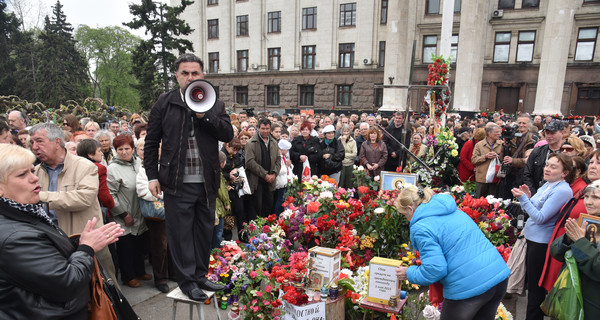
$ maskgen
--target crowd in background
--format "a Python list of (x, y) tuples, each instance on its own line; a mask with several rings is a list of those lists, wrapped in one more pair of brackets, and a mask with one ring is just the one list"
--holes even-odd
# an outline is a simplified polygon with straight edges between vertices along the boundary
[[(425, 161), (434, 156), (425, 146), (427, 136), (436, 132), (439, 125), (424, 115), (397, 113), (389, 115), (349, 114), (283, 114), (264, 112), (254, 115), (243, 111), (229, 115), (235, 132), (233, 140), (220, 144), (221, 185), (217, 202), (215, 231), (213, 235), (213, 247), (218, 247), (223, 239), (247, 241), (242, 225), (259, 216), (281, 213), (288, 184), (296, 177), (327, 175), (338, 183), (340, 187), (353, 188), (353, 168), (361, 165), (374, 180), (382, 170), (412, 172), (417, 162), (406, 150)], [(559, 208), (572, 198), (582, 199), (583, 190), (589, 183), (600, 179), (600, 152), (595, 151), (600, 138), (600, 126), (596, 119), (592, 122), (580, 120), (565, 121), (541, 116), (493, 114), (489, 117), (462, 118), (456, 115), (448, 117), (443, 124), (454, 135), (459, 148), (458, 173), (461, 181), (475, 183), (477, 196), (517, 197), (524, 206), (530, 205), (530, 228), (539, 229), (536, 236), (529, 236), (532, 259), (546, 259), (546, 266), (553, 263), (548, 251), (548, 243), (565, 232), (557, 224)], [(57, 126), (48, 124), (27, 125), (26, 115), (19, 111), (10, 111), (5, 122), (0, 120), (0, 142), (15, 144), (32, 150), (49, 177), (48, 191), (52, 188), (52, 176), (55, 169), (50, 152), (34, 133), (44, 129), (48, 140), (58, 139), (57, 152), (62, 148), (78, 160), (85, 159), (97, 168), (98, 187), (95, 191), (98, 205), (102, 208), (104, 222), (115, 221), (125, 230), (116, 245), (109, 246), (113, 263), (120, 274), (121, 282), (132, 287), (140, 287), (140, 281), (153, 279), (157, 288), (164, 292), (168, 291), (167, 281), (173, 278), (169, 259), (164, 220), (143, 217), (139, 201), (155, 202), (160, 200), (150, 193), (144, 167), (144, 139), (147, 129), (146, 119), (136, 114), (127, 119), (100, 124), (87, 118), (79, 119), (73, 115), (66, 115)], [(533, 286), (540, 280), (538, 299), (543, 292), (542, 262), (531, 263), (529, 272), (534, 275), (528, 287), (533, 293)], [(489, 182), (486, 176), (490, 163), (495, 159), (501, 163), (506, 175), (498, 181)], [(63, 229), (67, 222), (49, 206), (49, 216)], [(144, 273), (144, 260), (147, 253), (151, 257), (154, 275)], [(559, 196), (547, 191), (555, 182), (563, 192)], [(580, 204), (570, 216), (575, 218), (586, 209)], [(549, 210), (547, 199), (553, 200)]]

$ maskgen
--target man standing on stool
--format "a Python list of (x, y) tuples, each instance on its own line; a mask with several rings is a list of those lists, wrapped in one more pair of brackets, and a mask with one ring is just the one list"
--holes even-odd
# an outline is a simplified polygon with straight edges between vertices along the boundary
[[(185, 89), (190, 82), (204, 78), (203, 61), (193, 54), (183, 54), (175, 62), (176, 78), (180, 88), (162, 94), (154, 104), (150, 113), (145, 148), (145, 166), (149, 182), (149, 189), (155, 197), (164, 191), (164, 196), (168, 245), (177, 273), (177, 281), (180, 289), (192, 299), (200, 302), (208, 297), (202, 290), (216, 291), (223, 290), (224, 286), (209, 282), (207, 278), (211, 241), (214, 226), (216, 199), (220, 182), (220, 170), (218, 158), (218, 141), (229, 142), (233, 137), (233, 128), (222, 101), (218, 100), (212, 108), (204, 113), (196, 113), (190, 110), (183, 101)], [(159, 161), (159, 145), (162, 141), (162, 152)]]

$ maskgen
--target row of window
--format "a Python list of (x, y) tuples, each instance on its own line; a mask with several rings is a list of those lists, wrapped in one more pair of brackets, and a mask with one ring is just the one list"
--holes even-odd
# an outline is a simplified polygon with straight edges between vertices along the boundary
[[(355, 56), (355, 43), (343, 43), (339, 45), (339, 53), (338, 68), (353, 68)], [(316, 61), (316, 45), (310, 45), (306, 46), (302, 46), (302, 51), (301, 68), (306, 70), (315, 69)], [(281, 48), (267, 48), (267, 70), (279, 70), (281, 59)], [(238, 50), (236, 58), (237, 62), (237, 72), (244, 72), (248, 71), (249, 65), (249, 50)], [(219, 67), (219, 52), (210, 52), (208, 55), (208, 71), (211, 73), (218, 73)], [(380, 41), (379, 46), (379, 55), (378, 66), (383, 68), (385, 61), (385, 41)]]
[[(352, 93), (353, 85), (341, 84), (336, 86), (336, 104), (339, 106), (352, 106)], [(299, 102), (299, 106), (314, 106), (315, 85), (298, 85)], [(277, 85), (266, 85), (266, 93), (267, 105), (280, 105), (280, 87)], [(235, 98), (235, 102), (241, 105), (248, 105), (248, 86), (234, 86)]]
[[(356, 3), (345, 3), (340, 5), (340, 14), (339, 27), (351, 27), (356, 25)], [(302, 8), (302, 30), (313, 30), (317, 29), (317, 7)], [(275, 11), (267, 13), (267, 25), (268, 33), (277, 33), (281, 32), (281, 11)], [(248, 15), (236, 16), (236, 36), (248, 36), (249, 28), (249, 19)], [(219, 19), (208, 19), (208, 39), (215, 39), (219, 37)], [(380, 22), (383, 24), (387, 23), (388, 0), (382, 0), (381, 7), (381, 13)], [(208, 5), (214, 5), (219, 4), (217, 0), (209, 0)]]
[[(578, 30), (576, 47), (574, 61), (592, 61), (594, 56), (595, 48), (598, 35), (598, 27), (586, 27)], [(533, 29), (532, 30), (518, 31), (517, 46), (515, 62), (529, 62), (533, 61), (533, 57), (536, 33)], [(510, 51), (512, 32), (508, 31), (495, 32), (493, 56), (493, 63), (508, 63)], [(432, 54), (436, 54), (437, 45), (438, 39), (438, 35), (425, 35), (423, 38), (423, 63), (432, 63)], [(458, 35), (452, 35), (451, 46), (451, 61), (456, 63), (456, 56), (458, 48)]]

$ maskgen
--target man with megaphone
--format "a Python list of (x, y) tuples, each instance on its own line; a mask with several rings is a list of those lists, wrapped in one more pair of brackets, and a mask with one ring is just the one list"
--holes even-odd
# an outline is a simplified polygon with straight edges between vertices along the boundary
[[(174, 63), (175, 75), (180, 88), (162, 94), (154, 104), (150, 114), (146, 139), (144, 164), (149, 181), (149, 189), (155, 197), (164, 192), (168, 247), (176, 269), (178, 286), (192, 299), (198, 301), (207, 300), (207, 295), (201, 290), (218, 291), (223, 290), (224, 286), (209, 282), (207, 277), (212, 235), (214, 227), (216, 199), (220, 182), (220, 169), (218, 155), (218, 141), (229, 142), (233, 137), (233, 129), (223, 102), (216, 99), (216, 94), (212, 85), (204, 80), (203, 63), (200, 58), (192, 54), (182, 54)], [(159, 156), (159, 145), (162, 149)]]

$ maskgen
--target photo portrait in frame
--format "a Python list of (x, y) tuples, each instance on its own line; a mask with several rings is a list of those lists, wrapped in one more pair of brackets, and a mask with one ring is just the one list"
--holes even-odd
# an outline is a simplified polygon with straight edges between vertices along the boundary
[(380, 174), (380, 190), (399, 190), (411, 185), (417, 186), (418, 178), (417, 174), (405, 173), (400, 173), (389, 171), (382, 171)]
[(588, 222), (585, 235), (586, 239), (590, 240), (594, 246), (598, 247), (598, 241), (600, 238), (600, 217), (592, 215), (586, 214), (580, 214), (578, 222), (579, 226), (582, 226), (583, 222)]

